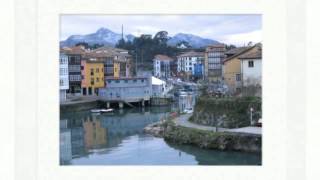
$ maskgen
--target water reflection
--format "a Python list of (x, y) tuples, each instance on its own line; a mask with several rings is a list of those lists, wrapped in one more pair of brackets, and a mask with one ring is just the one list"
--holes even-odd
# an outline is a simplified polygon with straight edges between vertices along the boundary
[(88, 156), (91, 153), (97, 152), (101, 149), (106, 151), (110, 148), (119, 146), (127, 137), (139, 134), (143, 134), (143, 128), (149, 124), (158, 121), (166, 116), (170, 111), (171, 107), (152, 108), (137, 109), (119, 110), (111, 114), (105, 114), (97, 115), (86, 111), (82, 112), (68, 113), (61, 114), (60, 127), (60, 164), (70, 164), (72, 159)]
[(97, 115), (86, 111), (82, 112), (68, 113), (61, 114), (60, 121), (60, 164), (65, 165), (71, 164), (76, 165), (171, 165), (222, 164), (257, 164), (261, 163), (261, 155), (252, 154), (206, 150), (191, 146), (170, 144), (166, 142), (161, 138), (157, 138), (143, 133), (143, 128), (147, 125), (166, 117), (174, 109), (180, 107), (177, 105), (173, 107), (148, 107), (141, 109), (124, 109), (121, 111), (117, 111), (112, 114), (105, 114)]

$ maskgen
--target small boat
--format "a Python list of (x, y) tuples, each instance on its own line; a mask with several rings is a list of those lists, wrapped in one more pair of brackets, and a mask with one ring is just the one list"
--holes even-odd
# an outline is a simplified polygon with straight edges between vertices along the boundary
[(103, 113), (113, 112), (113, 109), (109, 108), (110, 109), (101, 109), (100, 112)]
[(100, 113), (100, 109), (92, 109), (91, 112), (94, 113)]

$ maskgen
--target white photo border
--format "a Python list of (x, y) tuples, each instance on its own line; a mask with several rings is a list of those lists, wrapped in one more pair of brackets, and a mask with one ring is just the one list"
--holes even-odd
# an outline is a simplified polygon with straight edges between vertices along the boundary
[[(253, 0), (234, 1), (230, 0), (220, 1), (216, 0), (180, 1), (174, 1), (164, 0), (160, 1), (100, 0), (57, 1), (33, 0), (27, 2), (16, 0), (16, 11), (15, 15), (16, 27), (16, 90), (18, 106), (16, 110), (16, 149), (23, 149), (23, 151), (16, 151), (15, 171), (17, 180), (28, 179), (97, 179), (116, 178), (141, 179), (200, 179), (204, 178), (225, 179), (257, 179), (261, 180), (266, 179), (283, 180), (289, 177), (293, 179), (304, 179), (304, 170), (298, 171), (304, 166), (298, 163), (304, 160), (304, 146), (294, 146), (302, 144), (295, 141), (304, 139), (305, 122), (298, 119), (303, 117), (304, 111), (295, 112), (296, 108), (291, 99), (302, 89), (292, 90), (299, 87), (293, 82), (289, 81), (289, 75), (293, 75), (294, 71), (300, 66), (299, 59), (304, 57), (304, 39), (297, 39), (302, 42), (291, 50), (286, 48), (297, 42), (295, 32), (288, 30), (288, 23), (295, 20), (289, 18), (301, 4), (293, 3), (287, 8), (287, 1), (281, 0), (271, 0), (267, 1)], [(58, 124), (59, 114), (58, 52), (59, 46), (59, 18), (61, 14), (160, 14), (262, 14), (263, 20), (263, 115), (264, 122), (263, 135), (263, 159), (262, 166), (110, 166), (73, 166), (67, 167), (59, 165), (59, 128)], [(303, 28), (297, 35), (303, 38), (305, 33)], [(288, 55), (293, 53), (300, 53), (298, 57), (291, 55), (289, 62)], [(294, 124), (288, 122), (288, 113), (290, 109), (290, 119)], [(298, 103), (304, 103), (303, 98), (298, 98)], [(25, 36), (17, 30), (26, 32), (29, 36)], [(295, 24), (301, 24), (299, 17)], [(305, 72), (304, 65), (300, 70)], [(29, 92), (24, 96), (27, 87)], [(294, 151), (291, 151), (291, 147), (295, 147)], [(25, 77), (27, 73), (29, 77)]]

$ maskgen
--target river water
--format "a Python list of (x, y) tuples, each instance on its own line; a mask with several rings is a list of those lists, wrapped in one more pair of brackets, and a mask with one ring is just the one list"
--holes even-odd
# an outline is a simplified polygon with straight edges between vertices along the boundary
[(179, 145), (166, 142), (163, 138), (156, 138), (143, 132), (143, 128), (147, 125), (166, 117), (172, 109), (172, 107), (147, 107), (141, 108), (117, 110), (113, 113), (109, 114), (93, 114), (87, 111), (68, 113), (62, 113), (60, 116), (60, 164), (63, 165), (261, 165), (261, 154), (246, 153), (240, 152), (230, 152), (211, 150), (206, 150), (189, 145)]

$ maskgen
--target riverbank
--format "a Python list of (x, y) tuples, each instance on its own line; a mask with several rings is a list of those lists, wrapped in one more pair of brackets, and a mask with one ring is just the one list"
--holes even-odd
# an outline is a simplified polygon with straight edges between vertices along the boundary
[(235, 151), (252, 152), (261, 153), (262, 146), (261, 134), (257, 133), (249, 133), (238, 131), (229, 131), (226, 129), (218, 129), (221, 130), (217, 132), (212, 129), (204, 129), (187, 126), (177, 123), (177, 118), (172, 120), (161, 121), (157, 123), (149, 125), (144, 129), (145, 132), (153, 135), (157, 137), (163, 137), (166, 141), (175, 143), (180, 144), (188, 144), (197, 146), (201, 148), (208, 149), (226, 150)]

